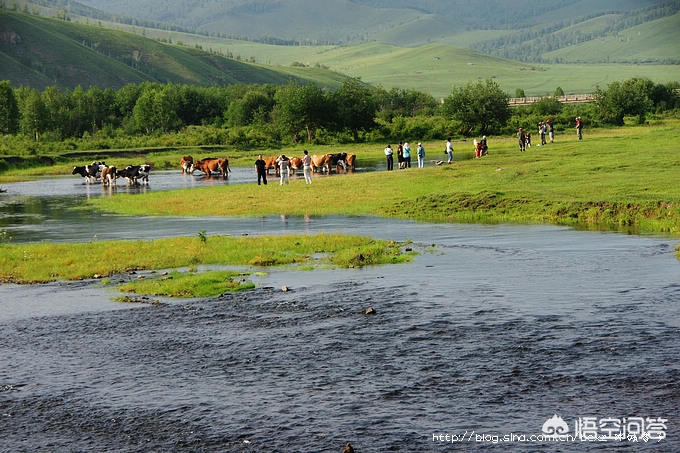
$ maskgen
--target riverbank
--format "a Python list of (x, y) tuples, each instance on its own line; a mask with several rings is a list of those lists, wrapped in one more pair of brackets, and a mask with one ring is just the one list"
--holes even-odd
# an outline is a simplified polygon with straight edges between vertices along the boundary
[[(362, 172), (342, 178), (316, 177), (309, 187), (301, 179), (281, 188), (276, 180), (267, 186), (244, 184), (98, 198), (88, 202), (101, 210), (127, 215), (209, 216), (326, 215), (372, 215), (432, 222), (519, 223), (545, 223), (591, 229), (623, 231), (633, 233), (662, 233), (680, 237), (680, 188), (676, 183), (680, 170), (680, 162), (676, 153), (680, 136), (678, 120), (666, 120), (647, 125), (585, 131), (583, 141), (577, 141), (575, 136), (557, 136), (555, 142), (542, 146), (533, 146), (520, 154), (514, 139), (490, 140), (490, 155), (474, 160), (471, 143), (455, 143), (456, 157), (453, 165), (435, 165), (430, 161), (443, 159), (443, 144), (425, 144), (428, 164), (424, 169), (415, 168), (393, 171)], [(367, 151), (357, 152), (360, 167), (363, 159), (379, 160), (382, 149)], [(355, 150), (349, 147), (340, 151)]]

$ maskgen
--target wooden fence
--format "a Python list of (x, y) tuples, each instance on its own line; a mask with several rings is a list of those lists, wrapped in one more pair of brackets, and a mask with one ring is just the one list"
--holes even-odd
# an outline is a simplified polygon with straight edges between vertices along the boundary
[[(581, 103), (590, 102), (594, 102), (596, 98), (594, 94), (569, 94), (571, 95), (559, 96), (556, 98), (559, 102), (569, 104)], [(511, 98), (509, 100), (509, 106), (529, 105), (543, 98), (553, 98), (553, 96), (539, 96), (535, 97)]]

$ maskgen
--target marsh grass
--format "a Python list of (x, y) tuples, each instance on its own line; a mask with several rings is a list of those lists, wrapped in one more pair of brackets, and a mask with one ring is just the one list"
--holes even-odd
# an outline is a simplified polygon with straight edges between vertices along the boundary
[[(216, 216), (311, 215), (373, 215), (433, 222), (548, 223), (587, 228), (680, 235), (680, 187), (679, 120), (664, 120), (646, 125), (584, 131), (584, 140), (579, 142), (570, 130), (557, 135), (555, 143), (542, 146), (533, 146), (523, 153), (518, 152), (515, 138), (493, 138), (489, 141), (490, 155), (476, 160), (470, 142), (454, 142), (455, 160), (453, 165), (436, 166), (429, 161), (443, 158), (443, 143), (424, 143), (429, 166), (389, 172), (362, 172), (341, 177), (315, 177), (312, 186), (295, 179), (290, 186), (245, 184), (217, 187), (205, 187), (132, 196), (101, 197), (88, 202), (100, 209), (128, 215)], [(340, 150), (356, 152), (359, 161), (381, 161), (382, 146), (361, 145)], [(211, 203), (196, 203), (201, 200), (211, 200)]]
[(411, 254), (402, 252), (398, 243), (377, 240), (366, 237), (337, 234), (247, 237), (207, 236), (204, 241), (199, 237), (182, 237), (143, 241), (104, 241), (92, 243), (68, 243), (0, 244), (0, 281), (19, 283), (36, 283), (60, 280), (75, 280), (106, 277), (136, 270), (180, 269), (184, 267), (195, 268), (200, 265), (231, 265), (265, 267), (287, 265), (349, 267), (359, 265), (372, 265), (404, 262), (410, 260)]
[(158, 275), (138, 281), (129, 282), (118, 286), (118, 290), (123, 293), (146, 294), (158, 296), (189, 298), (210, 297), (224, 293), (255, 288), (254, 284), (247, 279), (248, 274), (231, 271), (206, 271), (198, 274), (174, 271), (166, 275)]

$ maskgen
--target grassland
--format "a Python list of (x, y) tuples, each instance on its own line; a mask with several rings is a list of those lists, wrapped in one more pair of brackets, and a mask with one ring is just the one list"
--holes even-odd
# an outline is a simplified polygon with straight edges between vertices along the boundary
[[(99, 278), (142, 270), (155, 270), (189, 268), (190, 273), (195, 273), (197, 266), (248, 266), (251, 270), (277, 266), (296, 266), (308, 269), (318, 266), (348, 267), (403, 262), (410, 259), (410, 254), (400, 251), (400, 245), (393, 242), (376, 240), (367, 237), (333, 234), (254, 237), (208, 236), (200, 232), (197, 237), (185, 237), (161, 239), (149, 241), (101, 241), (96, 243), (58, 244), (49, 243), (29, 244), (14, 244), (0, 243), (0, 281), (16, 283), (38, 283), (59, 280), (78, 280), (92, 278)], [(171, 289), (155, 290), (154, 294), (197, 296), (198, 284), (187, 284), (187, 277), (176, 276), (186, 284)], [(220, 275), (227, 281), (218, 287), (224, 290), (250, 286), (245, 280), (248, 271)], [(97, 247), (98, 253), (90, 253), (93, 247)], [(195, 291), (187, 289), (196, 285)], [(160, 288), (160, 284), (156, 281), (154, 285)], [(233, 282), (234, 276), (240, 282)], [(207, 275), (210, 280), (215, 275)]]
[[(472, 144), (467, 142), (454, 142), (455, 164), (397, 171), (357, 173), (346, 177), (318, 178), (309, 187), (302, 181), (295, 181), (289, 186), (247, 184), (153, 193), (131, 197), (126, 195), (92, 200), (92, 204), (103, 210), (128, 215), (260, 216), (265, 215), (374, 215), (434, 222), (488, 222), (550, 223), (588, 228), (610, 229), (643, 233), (666, 233), (680, 237), (680, 188), (676, 182), (680, 172), (680, 158), (677, 154), (679, 134), (678, 120), (664, 120), (648, 125), (586, 131), (584, 141), (575, 141), (575, 134), (558, 135), (555, 143), (540, 147), (534, 146), (524, 153), (518, 153), (514, 139), (492, 137), (489, 142), (490, 156), (473, 160)], [(356, 152), (359, 164), (381, 161), (384, 145), (335, 147), (335, 151)], [(443, 143), (425, 143), (427, 159), (438, 160), (443, 157)], [(234, 161), (250, 165), (255, 157), (244, 155)], [(310, 148), (310, 154), (327, 152), (327, 148)], [(325, 203), (320, 200), (342, 199), (343, 203)], [(296, 149), (282, 150), (288, 155), (296, 155)], [(212, 200), (197, 207), (195, 200)], [(282, 196), (296, 203), (281, 203)]]

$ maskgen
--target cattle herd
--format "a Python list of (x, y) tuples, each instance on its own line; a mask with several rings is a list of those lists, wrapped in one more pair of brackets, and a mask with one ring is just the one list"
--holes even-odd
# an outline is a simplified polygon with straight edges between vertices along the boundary
[(74, 175), (79, 175), (84, 178), (86, 183), (95, 183), (99, 180), (102, 185), (117, 185), (117, 178), (123, 178), (127, 180), (129, 184), (135, 184), (144, 183), (148, 184), (149, 173), (151, 168), (149, 164), (137, 165), (129, 165), (124, 168), (120, 169), (114, 166), (107, 165), (102, 161), (96, 161), (91, 164), (83, 166), (74, 166), (72, 173)]
[[(228, 158), (205, 158), (196, 162), (191, 155), (186, 155), (181, 158), (179, 163), (182, 173), (193, 173), (198, 170), (210, 177), (214, 173), (220, 174), (224, 179), (228, 179), (228, 172), (232, 172), (230, 171)], [(312, 167), (314, 171), (321, 171), (330, 173), (331, 168), (355, 169), (356, 154), (351, 153), (336, 153), (332, 154), (316, 155), (311, 156), (312, 160)], [(265, 169), (268, 173), (270, 169), (274, 169), (277, 176), (279, 175), (279, 169), (278, 162), (282, 156), (275, 156), (263, 158), (265, 162)], [(290, 171), (294, 174), (295, 170), (303, 170), (302, 157), (292, 157), (288, 159)]]
[[(100, 182), (105, 186), (117, 185), (117, 178), (125, 178), (129, 184), (148, 184), (149, 174), (151, 168), (149, 164), (137, 165), (129, 165), (121, 169), (107, 165), (102, 161), (96, 161), (89, 165), (74, 166), (71, 174), (82, 176), (87, 184)], [(227, 157), (219, 158), (206, 158), (196, 161), (189, 154), (180, 159), (180, 166), (182, 173), (192, 174), (197, 170), (210, 177), (214, 172), (226, 180), (231, 171)], [(311, 156), (312, 167), (313, 171), (326, 172), (330, 173), (332, 168), (336, 168), (336, 172), (340, 167), (346, 170), (355, 168), (356, 155), (352, 153), (335, 153), (333, 154), (315, 155)], [(281, 156), (264, 158), (266, 171), (273, 169), (279, 175), (278, 161)], [(302, 158), (298, 157), (287, 158), (292, 173), (303, 168)]]
[[(356, 155), (352, 153), (331, 153), (333, 154), (315, 155), (311, 155), (311, 164), (313, 172), (326, 172), (330, 173), (332, 168), (338, 169), (341, 167), (345, 170), (355, 170)], [(265, 169), (268, 173), (270, 169), (274, 169), (275, 173), (279, 175), (278, 161), (282, 157), (280, 156), (262, 158), (265, 162)], [(295, 170), (303, 170), (302, 157), (292, 157), (288, 158), (290, 170), (294, 174)]]

